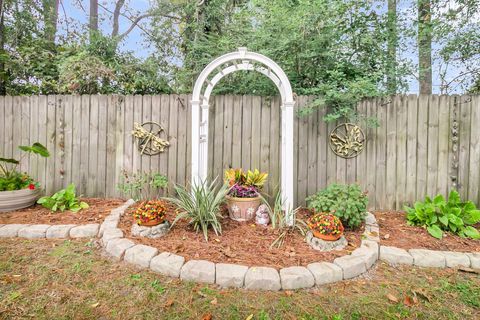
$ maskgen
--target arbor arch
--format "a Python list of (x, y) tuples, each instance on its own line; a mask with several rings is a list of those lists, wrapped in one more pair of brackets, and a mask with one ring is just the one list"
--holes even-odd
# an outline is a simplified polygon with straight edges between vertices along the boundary
[[(192, 153), (191, 166), (192, 184), (196, 184), (207, 179), (208, 163), (208, 133), (209, 101), (211, 93), (216, 84), (225, 76), (236, 71), (243, 70), (257, 71), (265, 75), (273, 81), (280, 93), (282, 103), (281, 108), (281, 131), (282, 135), (281, 144), (281, 190), (286, 212), (293, 208), (294, 203), (293, 192), (293, 151), (294, 101), (291, 86), (287, 76), (277, 63), (262, 54), (248, 51), (247, 48), (241, 47), (237, 51), (225, 54), (215, 59), (205, 67), (196, 80), (192, 96)], [(289, 224), (293, 224), (293, 217), (287, 217)], [(211, 73), (215, 76), (210, 77)]]

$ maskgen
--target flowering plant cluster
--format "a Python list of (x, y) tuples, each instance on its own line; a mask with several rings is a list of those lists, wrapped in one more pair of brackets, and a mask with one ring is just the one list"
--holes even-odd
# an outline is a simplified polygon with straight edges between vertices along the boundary
[(165, 201), (159, 200), (151, 200), (142, 203), (138, 208), (134, 211), (133, 216), (138, 225), (142, 225), (151, 221), (160, 221), (164, 220), (167, 209)]
[(268, 174), (261, 172), (257, 169), (253, 171), (248, 170), (246, 172), (241, 169), (229, 169), (225, 171), (224, 178), (225, 182), (230, 188), (228, 195), (239, 198), (254, 198), (259, 196), (261, 190), (267, 178)]
[(320, 212), (322, 213), (317, 213), (312, 216), (307, 220), (307, 224), (309, 228), (313, 231), (315, 231), (325, 235), (338, 235), (344, 232), (344, 228), (339, 218), (334, 215), (330, 213)]

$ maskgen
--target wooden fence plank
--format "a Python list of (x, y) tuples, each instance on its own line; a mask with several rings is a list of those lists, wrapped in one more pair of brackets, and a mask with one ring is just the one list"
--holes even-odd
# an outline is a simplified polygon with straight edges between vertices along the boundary
[(64, 188), (73, 181), (72, 178), (73, 169), (72, 167), (73, 145), (73, 126), (77, 119), (73, 118), (74, 114), (73, 104), (74, 96), (70, 95), (66, 95), (64, 98), (64, 171), (62, 185), (61, 187)]
[[(6, 96), (0, 96), (0, 157), (6, 157), (5, 150), (5, 143), (7, 139), (5, 133), (5, 100)], [(35, 123), (33, 120), (31, 123)]]
[(459, 158), (458, 181), (458, 190), (462, 198), (468, 198), (468, 191), (470, 172), (469, 162), (470, 150), (469, 146), (471, 142), (470, 140), (471, 120), (471, 102), (469, 98), (464, 97), (460, 97), (457, 102), (457, 108), (460, 115), (459, 122)]
[(416, 199), (423, 199), (427, 194), (427, 164), (428, 156), (427, 152), (428, 148), (428, 120), (429, 98), (427, 95), (420, 95), (418, 98), (418, 115), (417, 130), (418, 134), (417, 143), (417, 165), (416, 172), (417, 170), (416, 183)]
[(258, 169), (260, 168), (260, 158), (261, 138), (260, 138), (262, 122), (261, 115), (261, 97), (253, 96), (252, 99), (252, 129), (251, 133), (252, 137), (251, 142), (251, 170)]
[[(141, 124), (147, 122), (151, 122), (152, 118), (152, 108), (151, 99), (152, 99), (151, 95), (143, 95), (142, 98), (142, 117), (140, 123)], [(139, 151), (140, 155), (140, 157), (141, 167), (143, 172), (150, 172), (151, 170), (151, 156), (145, 154), (141, 154)]]
[(242, 136), (234, 136), (233, 139), (238, 139), (241, 141), (242, 149), (241, 159), (242, 163), (241, 166), (244, 170), (251, 169), (251, 155), (252, 133), (252, 96), (248, 95), (244, 95), (242, 98)]
[[(39, 102), (38, 96), (31, 96), (29, 100), (30, 104), (30, 116), (28, 124), (29, 126), (29, 140), (28, 144), (31, 145), (36, 142), (38, 142), (38, 128), (40, 123), (38, 118)], [(38, 159), (36, 159), (36, 156), (31, 156), (29, 163), (29, 173), (33, 178), (37, 180), (39, 179), (38, 172)], [(4, 97), (0, 97), (0, 120), (0, 124), (3, 124), (2, 113), (4, 109), (1, 105), (3, 98)], [(0, 141), (0, 151), (4, 142)], [(2, 133), (3, 129), (0, 129), (0, 133)], [(2, 154), (1, 150), (0, 154)]]
[[(271, 114), (271, 97), (262, 97), (261, 104), (261, 122), (260, 135), (256, 138), (260, 140), (260, 159), (259, 170), (263, 172), (267, 172), (269, 174), (268, 181), (270, 181), (272, 176), (269, 171), (270, 153), (270, 134), (271, 126), (270, 128)], [(271, 183), (267, 183), (264, 189), (265, 193), (271, 195), (273, 191), (270, 187)], [(226, 145), (227, 140), (224, 144)]]
[[(280, 182), (280, 169), (281, 161), (280, 157), (281, 125), (281, 112), (280, 107), (281, 103), (279, 97), (272, 97), (270, 104), (270, 157), (269, 174), (270, 192), (271, 196), (275, 196), (275, 192), (279, 191), (281, 185)], [(296, 181), (296, 176), (294, 176), (294, 181)]]
[(170, 187), (169, 189), (172, 190), (172, 186), (176, 179), (177, 165), (177, 159), (178, 141), (177, 137), (178, 121), (178, 100), (177, 102), (178, 95), (169, 95), (169, 106), (170, 110), (169, 115), (170, 115), (169, 122), (169, 130), (168, 128), (170, 145), (168, 152), (168, 164), (167, 177), (169, 181)]
[(88, 176), (86, 194), (88, 196), (94, 196), (97, 192), (97, 173), (98, 147), (99, 117), (99, 96), (92, 95), (90, 98), (90, 113), (89, 128), (88, 161)]
[[(317, 162), (318, 164), (317, 156), (317, 128), (319, 124), (318, 121), (318, 115), (316, 111), (307, 117), (308, 127), (308, 135), (307, 140), (308, 144), (307, 153), (307, 187), (306, 196), (313, 194), (317, 191)], [(307, 100), (309, 104), (312, 103), (315, 97), (309, 96)]]
[(376, 201), (375, 208), (387, 208), (386, 197), (386, 154), (387, 132), (387, 109), (389, 106), (388, 100), (387, 102), (382, 99), (376, 99), (375, 104), (377, 104), (377, 114), (379, 125), (376, 131), (376, 137), (377, 135), (376, 143), (377, 163), (376, 176)]
[[(20, 112), (21, 118), (20, 120), (21, 124), (21, 130), (16, 133), (20, 136), (20, 145), (29, 145), (30, 125), (29, 126), (30, 118), (30, 104), (29, 97), (25, 96), (21, 96), (19, 108), (20, 108)], [(21, 171), (25, 172), (29, 172), (29, 166), (30, 154), (26, 154), (25, 158), (21, 161), (20, 166)]]
[(417, 132), (418, 128), (417, 123), (418, 117), (417, 119), (418, 108), (417, 99), (418, 101), (417, 95), (408, 95), (407, 126), (407, 148), (406, 152), (407, 156), (406, 191), (406, 197), (405, 201), (411, 206), (417, 200), (416, 195), (416, 180), (417, 158)]
[(467, 199), (476, 203), (478, 203), (479, 197), (480, 167), (480, 144), (479, 140), (480, 134), (480, 99), (477, 97), (472, 97), (471, 104), (471, 128), (470, 133), (469, 168), (472, 168), (469, 171), (468, 197)]
[(391, 102), (386, 106), (387, 117), (386, 128), (387, 132), (386, 149), (386, 209), (396, 209), (396, 196), (395, 198), (396, 190), (396, 162), (397, 158), (396, 149), (397, 138), (396, 117), (396, 110), (400, 102), (400, 100), (398, 96), (392, 98)]
[(317, 113), (317, 133), (316, 137), (317, 143), (317, 191), (326, 187), (327, 185), (327, 165), (328, 143), (328, 136), (327, 125), (323, 119), (323, 118), (326, 113), (326, 108), (319, 108), (316, 113)]
[[(55, 176), (55, 172), (56, 132), (56, 97), (50, 94), (47, 98), (47, 142), (46, 146), (49, 151), (51, 155), (46, 162), (46, 179), (45, 183), (46, 187), (46, 193), (51, 194), (55, 192)], [(85, 142), (85, 146), (88, 146), (88, 136)], [(85, 155), (88, 160), (88, 152), (86, 150)]]
[(14, 115), (13, 110), (13, 96), (5, 96), (5, 100), (4, 104), (5, 110), (5, 119), (4, 123), (5, 123), (4, 131), (5, 135), (4, 152), (5, 157), (10, 158), (14, 158), (13, 149), (13, 141), (14, 137), (13, 124), (13, 119)]
[[(304, 204), (307, 195), (308, 171), (308, 117), (304, 116), (298, 119), (298, 141), (297, 164), (297, 196), (295, 197), (300, 205)], [(300, 96), (298, 99), (299, 108), (304, 107), (308, 102), (308, 98), (304, 96)]]
[(227, 169), (233, 166), (232, 161), (233, 125), (234, 121), (233, 114), (234, 116), (234, 101), (233, 96), (229, 95), (224, 97), (223, 127), (223, 168)]
[[(160, 124), (166, 131), (167, 139), (170, 143), (169, 122), (170, 106), (169, 95), (162, 95), (154, 100), (160, 99)], [(161, 153), (159, 156), (159, 169), (161, 174), (167, 176), (168, 170), (168, 160), (170, 151), (170, 147), (168, 147), (165, 152)]]
[(397, 96), (398, 101), (396, 113), (397, 142), (396, 143), (396, 189), (395, 193), (396, 199), (396, 209), (402, 209), (406, 200), (406, 187), (407, 165), (407, 125), (408, 99), (406, 95)]
[(221, 181), (223, 178), (223, 159), (222, 161), (223, 153), (223, 145), (224, 147), (223, 139), (223, 135), (217, 133), (222, 132), (224, 116), (224, 100), (225, 100), (223, 96), (215, 96), (215, 111), (214, 116), (211, 120), (214, 124), (214, 131), (212, 135), (210, 142), (213, 146), (213, 154), (212, 156), (213, 164), (212, 178), (217, 178), (217, 181)]
[(243, 113), (242, 106), (242, 96), (233, 96), (233, 113), (232, 117), (233, 121), (232, 142), (232, 168), (240, 168), (242, 165), (241, 158), (242, 160), (242, 139), (238, 137), (242, 137), (242, 111)]
[(439, 99), (438, 95), (431, 95), (430, 98), (429, 114), (428, 129), (428, 133), (427, 174), (427, 195), (432, 197), (436, 195), (438, 172), (438, 138), (439, 134), (438, 130), (439, 108), (439, 104), (438, 106)]
[(450, 130), (450, 123), (449, 104), (448, 97), (442, 94), (439, 98), (438, 140), (438, 173), (437, 184), (435, 194), (442, 194), (446, 197), (449, 182), (449, 178), (448, 174), (449, 170), (448, 166), (449, 162), (449, 152)]
[[(107, 147), (108, 121), (108, 96), (98, 96), (98, 144), (97, 161), (96, 194), (101, 197), (105, 197), (107, 193), (107, 186), (111, 188), (114, 181), (106, 181), (107, 171), (107, 167), (111, 167), (111, 171), (115, 172), (115, 168), (117, 164), (115, 160), (115, 150), (110, 151)], [(107, 159), (107, 149), (112, 156), (111, 158)], [(113, 134), (115, 136), (115, 127)], [(115, 117), (115, 109), (113, 112)]]
[(64, 112), (65, 104), (65, 96), (57, 95), (55, 98), (56, 103), (55, 110), (56, 115), (55, 116), (55, 153), (52, 159), (53, 159), (55, 163), (54, 182), (54, 191), (57, 191), (63, 188), (64, 183), (65, 161), (65, 116)]
[[(368, 209), (375, 208), (376, 200), (376, 180), (377, 164), (376, 141), (375, 137), (377, 129), (373, 126), (371, 126), (366, 129), (366, 150), (363, 151), (366, 153), (366, 159), (367, 163), (366, 168), (367, 177), (366, 190), (368, 193), (369, 202)], [(372, 118), (377, 118), (377, 106), (374, 100), (370, 99), (370, 100), (365, 101), (367, 110), (367, 117)]]
[[(106, 147), (105, 159), (106, 163), (105, 178), (106, 184), (105, 193), (110, 196), (116, 196), (120, 194), (116, 187), (120, 181), (120, 177), (123, 173), (125, 156), (126, 155), (125, 148), (126, 141), (124, 138), (126, 134), (131, 135), (131, 131), (126, 132), (125, 125), (125, 96), (114, 95), (107, 98), (105, 102), (106, 130), (106, 135), (105, 139)], [(115, 168), (108, 164), (115, 163)], [(128, 138), (131, 139), (130, 135)]]

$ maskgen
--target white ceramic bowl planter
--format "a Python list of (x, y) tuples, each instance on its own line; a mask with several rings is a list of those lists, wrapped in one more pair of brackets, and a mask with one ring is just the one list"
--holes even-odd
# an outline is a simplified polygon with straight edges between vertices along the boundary
[(33, 205), (40, 196), (40, 189), (36, 188), (32, 190), (28, 188), (19, 190), (11, 191), (0, 191), (0, 212), (6, 212), (20, 209), (28, 207)]

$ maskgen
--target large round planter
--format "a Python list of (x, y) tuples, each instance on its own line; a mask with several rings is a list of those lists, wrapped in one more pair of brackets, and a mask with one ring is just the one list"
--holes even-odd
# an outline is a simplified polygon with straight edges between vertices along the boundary
[(227, 195), (226, 200), (230, 218), (236, 221), (248, 221), (254, 218), (257, 210), (261, 203), (261, 197), (249, 198), (239, 198), (228, 196)]
[(32, 206), (40, 196), (41, 193), (40, 189), (33, 189), (35, 190), (27, 189), (21, 189), (23, 190), (7, 191), (0, 191), (0, 212), (7, 212), (16, 210)]
[(148, 226), (146, 227), (156, 226), (164, 222), (166, 220), (163, 218), (160, 219), (152, 220), (145, 222), (140, 223), (142, 224), (136, 223), (140, 226)]
[(343, 232), (342, 232), (339, 234), (333, 235), (329, 235), (323, 234), (315, 230), (312, 230), (313, 236), (319, 239), (321, 239), (327, 241), (335, 241), (339, 239), (343, 234)]

